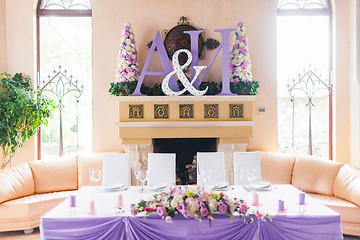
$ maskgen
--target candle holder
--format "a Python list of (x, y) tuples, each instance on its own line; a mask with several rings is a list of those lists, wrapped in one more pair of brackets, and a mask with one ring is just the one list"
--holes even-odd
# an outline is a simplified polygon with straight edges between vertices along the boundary
[(69, 200), (70, 200), (69, 204), (71, 215), (75, 215), (76, 213), (76, 195), (70, 195)]
[(300, 213), (304, 213), (305, 211), (305, 192), (300, 192), (299, 195), (299, 209)]

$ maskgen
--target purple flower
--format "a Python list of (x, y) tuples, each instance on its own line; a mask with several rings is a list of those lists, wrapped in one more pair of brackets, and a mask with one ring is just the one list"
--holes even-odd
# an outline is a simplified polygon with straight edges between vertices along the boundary
[(184, 203), (180, 203), (177, 207), (177, 208), (180, 213), (184, 213), (183, 212), (185, 209), (185, 204)]
[(166, 215), (166, 209), (163, 207), (157, 207), (157, 214), (162, 217)]
[(130, 33), (129, 35), (129, 32), (126, 31), (124, 34), (125, 37), (129, 37)]
[(126, 59), (130, 61), (132, 60), (131, 56), (128, 54), (127, 56), (126, 54)]
[(127, 75), (127, 73), (125, 72), (121, 72), (121, 77), (126, 77)]
[(238, 49), (239, 47), (239, 45), (238, 44), (234, 44), (233, 47), (233, 49)]
[(248, 60), (247, 62), (246, 60), (242, 62), (241, 67), (244, 71), (245, 70), (248, 64)]
[(125, 30), (129, 30), (130, 28), (130, 26), (125, 26)]
[(122, 44), (120, 48), (123, 49), (125, 48), (125, 44)]
[(134, 44), (135, 44), (135, 40), (133, 39), (131, 39), (131, 43)]
[(241, 22), (239, 22), (236, 27), (242, 27), (243, 25), (243, 23)]
[(131, 60), (132, 64), (136, 64), (136, 60), (134, 59)]
[(200, 207), (200, 214), (202, 217), (206, 217), (208, 215), (208, 211), (206, 207), (202, 207), (201, 209)]
[(218, 209), (220, 213), (225, 214), (228, 208), (226, 204), (221, 202), (219, 205)]
[(246, 39), (244, 39), (244, 44), (247, 45), (248, 43)]
[(189, 218), (190, 216), (190, 215), (189, 211), (185, 210), (183, 210), (182, 214), (185, 218)]
[(232, 69), (233, 74), (234, 73), (236, 72), (236, 68), (234, 66)]
[(127, 67), (126, 70), (128, 72), (133, 72), (133, 68), (131, 67)]
[(246, 51), (244, 47), (240, 47), (239, 50), (242, 54), (245, 54), (245, 50)]
[(240, 41), (244, 41), (245, 37), (244, 39), (244, 36), (240, 36), (242, 35), (238, 36), (238, 40)]
[(169, 216), (168, 215), (165, 219), (166, 223), (173, 223), (172, 218)]
[(234, 83), (236, 83), (240, 82), (240, 79), (239, 78), (235, 78), (234, 81)]
[(238, 212), (244, 214), (246, 214), (248, 209), (248, 207), (246, 203), (244, 202), (242, 202), (239, 207)]
[(137, 50), (135, 50), (134, 52), (135, 56), (137, 54)]
[(121, 55), (118, 57), (123, 58), (126, 56), (124, 54), (119, 54)]

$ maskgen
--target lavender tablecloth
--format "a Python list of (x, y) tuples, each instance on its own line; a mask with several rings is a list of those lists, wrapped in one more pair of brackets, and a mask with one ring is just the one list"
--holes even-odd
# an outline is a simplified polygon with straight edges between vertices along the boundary
[[(99, 193), (94, 196), (88, 194), (90, 189), (82, 189), (77, 196), (79, 206), (75, 215), (70, 215), (67, 200), (42, 217), (40, 229), (42, 239), (158, 239), (239, 239), (290, 240), (294, 239), (335, 240), (342, 239), (341, 220), (338, 214), (311, 199), (307, 199), (307, 209), (305, 213), (299, 213), (294, 198), (298, 191), (291, 186), (278, 186), (278, 191), (260, 192), (263, 205), (261, 210), (273, 215), (272, 221), (266, 218), (258, 220), (254, 218), (254, 223), (244, 223), (244, 217), (235, 216), (232, 223), (228, 216), (217, 215), (211, 223), (207, 220), (200, 222), (194, 219), (186, 219), (181, 216), (175, 216), (172, 223), (167, 223), (158, 216), (150, 216), (146, 221), (141, 217), (134, 217), (126, 213), (116, 215), (110, 198), (120, 193)], [(87, 216), (85, 200), (92, 196), (97, 200), (98, 215), (93, 216)], [(277, 215), (274, 211), (276, 204), (272, 204), (279, 197), (287, 199), (287, 205), (288, 211), (286, 215)], [(126, 204), (144, 196), (135, 191), (130, 193), (122, 192)], [(241, 195), (249, 198), (250, 194), (240, 191)], [(239, 191), (228, 193), (238, 195)]]

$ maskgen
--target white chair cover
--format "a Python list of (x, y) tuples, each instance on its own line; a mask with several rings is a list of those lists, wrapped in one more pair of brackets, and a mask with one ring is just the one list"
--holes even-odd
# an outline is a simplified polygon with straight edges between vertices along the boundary
[(197, 185), (213, 185), (218, 184), (225, 181), (224, 155), (224, 152), (198, 152), (197, 155)]
[(256, 184), (261, 182), (261, 173), (260, 156), (260, 152), (234, 152), (234, 185)]
[(131, 185), (131, 157), (130, 153), (108, 153), (103, 155), (103, 186), (106, 187), (116, 184), (124, 184), (122, 185), (127, 186)]
[(149, 153), (148, 156), (148, 185), (164, 184), (168, 184), (170, 185), (175, 184), (176, 180), (176, 154), (174, 153)]

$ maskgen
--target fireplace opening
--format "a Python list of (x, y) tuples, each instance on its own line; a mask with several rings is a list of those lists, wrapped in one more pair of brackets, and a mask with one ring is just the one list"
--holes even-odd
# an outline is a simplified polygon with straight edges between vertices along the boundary
[(153, 153), (176, 153), (176, 184), (180, 184), (184, 185), (191, 184), (196, 184), (196, 156), (197, 152), (217, 152), (218, 142), (218, 138), (161, 138), (157, 139), (153, 139)]

